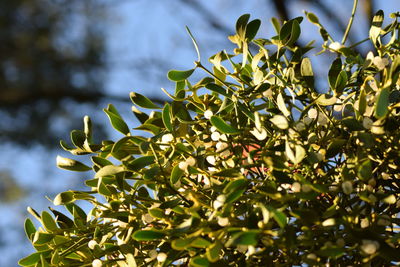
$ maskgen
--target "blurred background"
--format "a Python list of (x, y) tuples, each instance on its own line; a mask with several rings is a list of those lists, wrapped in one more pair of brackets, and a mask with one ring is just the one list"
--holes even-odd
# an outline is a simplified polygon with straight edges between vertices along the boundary
[[(81, 129), (83, 115), (90, 115), (95, 125), (94, 135), (97, 140), (120, 138), (119, 134), (111, 130), (102, 109), (109, 103), (113, 103), (132, 128), (139, 126), (130, 110), (129, 92), (135, 91), (145, 95), (157, 102), (167, 101), (161, 92), (160, 87), (168, 89), (174, 86), (165, 76), (169, 69), (190, 69), (196, 57), (194, 48), (183, 26), (188, 26), (198, 41), (203, 60), (223, 49), (231, 50), (233, 46), (226, 37), (234, 32), (234, 26), (237, 18), (244, 13), (251, 13), (252, 19), (259, 18), (263, 23), (258, 36), (269, 38), (275, 34), (269, 21), (272, 15), (282, 20), (304, 15), (303, 10), (314, 12), (336, 40), (340, 41), (351, 13), (353, 0), (216, 0), (212, 1), (190, 0), (84, 0), (2, 0), (0, 5), (0, 226), (0, 267), (17, 266), (17, 261), (33, 251), (23, 231), (23, 223), (28, 214), (25, 207), (31, 206), (40, 212), (52, 204), (44, 196), (52, 198), (58, 193), (70, 189), (81, 189), (85, 179), (90, 178), (90, 173), (74, 173), (57, 169), (55, 165), (56, 154), (67, 156), (59, 146), (59, 139), (69, 140), (69, 132), (73, 129)], [(357, 16), (347, 44), (355, 43), (367, 37), (368, 31), (373, 14), (379, 9), (383, 9), (387, 18), (389, 14), (400, 10), (400, 0), (360, 0)], [(315, 26), (304, 20), (302, 24), (302, 34), (299, 42), (304, 45), (315, 38), (317, 50), (322, 41)], [(322, 76), (329, 66), (330, 58), (322, 58), (316, 63), (326, 67), (318, 68)], [(365, 55), (372, 48), (363, 44), (358, 50)], [(322, 87), (326, 82), (320, 81)]]

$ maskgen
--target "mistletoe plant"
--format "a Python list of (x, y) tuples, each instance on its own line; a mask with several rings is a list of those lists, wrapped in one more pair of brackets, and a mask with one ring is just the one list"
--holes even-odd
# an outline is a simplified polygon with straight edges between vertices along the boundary
[[(161, 108), (142, 94), (131, 93), (132, 111), (142, 124), (134, 129), (151, 133), (135, 136), (114, 106), (110, 105), (104, 110), (114, 128), (124, 136), (116, 141), (105, 140), (100, 144), (93, 143), (90, 118), (84, 117), (84, 130), (71, 131), (72, 146), (62, 141), (61, 146), (74, 155), (91, 156), (91, 167), (73, 159), (57, 157), (57, 167), (75, 171), (90, 171), (92, 179), (86, 180), (87, 191), (70, 190), (56, 195), (54, 205), (64, 206), (70, 215), (52, 208), (40, 214), (29, 207), (29, 211), (43, 226), (36, 229), (30, 218), (25, 221), (25, 232), (37, 251), (18, 262), (23, 266), (232, 266), (351, 265), (371, 264), (375, 266), (389, 265), (400, 260), (400, 238), (398, 213), (400, 209), (400, 70), (399, 13), (391, 14), (392, 22), (383, 28), (383, 11), (378, 11), (374, 18), (368, 38), (353, 46), (345, 46), (353, 17), (341, 42), (335, 42), (314, 14), (306, 13), (307, 19), (319, 28), (323, 41), (321, 54), (328, 53), (336, 57), (329, 68), (327, 89), (323, 91), (316, 87), (311, 57), (312, 42), (304, 46), (298, 44), (303, 17), (297, 17), (280, 25), (276, 19), (271, 20), (278, 34), (270, 39), (255, 39), (261, 20), (249, 20), (249, 15), (240, 16), (236, 24), (236, 33), (228, 39), (238, 46), (230, 53), (222, 51), (209, 58), (212, 68), (207, 68), (201, 60), (196, 42), (189, 31), (198, 54), (194, 69), (183, 71), (171, 70), (167, 76), (176, 83), (174, 92), (163, 90), (172, 99)], [(355, 47), (369, 40), (375, 48), (364, 57), (356, 52)], [(205, 76), (195, 83), (188, 80), (194, 71), (204, 71)]]

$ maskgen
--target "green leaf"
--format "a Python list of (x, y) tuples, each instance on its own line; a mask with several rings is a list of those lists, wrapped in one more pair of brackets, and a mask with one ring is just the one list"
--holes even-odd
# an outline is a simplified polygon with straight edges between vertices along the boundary
[(239, 245), (256, 246), (258, 242), (258, 235), (260, 234), (260, 230), (246, 230), (248, 231), (238, 232), (240, 233), (235, 233), (232, 237), (226, 244), (226, 246), (235, 246)]
[(286, 226), (287, 222), (287, 217), (283, 212), (276, 209), (270, 208), (270, 210), (274, 219), (282, 229), (283, 228)]
[(48, 262), (45, 258), (43, 254), (40, 255), (41, 261), (41, 267), (50, 267), (50, 266)]
[(127, 164), (127, 168), (130, 170), (135, 171), (139, 171), (143, 169), (145, 167), (154, 163), (155, 156), (143, 156), (143, 157), (137, 158), (135, 159), (131, 162)]
[(93, 163), (97, 166), (101, 168), (102, 167), (109, 165), (112, 165), (112, 162), (108, 160), (101, 157), (95, 156), (94, 155), (91, 159)]
[(143, 124), (144, 123), (149, 119), (149, 116), (145, 113), (141, 111), (137, 108), (136, 107), (135, 105), (132, 105), (131, 108), (132, 111), (135, 116), (139, 121), (139, 122)]
[(226, 195), (226, 198), (225, 203), (231, 203), (237, 200), (241, 197), (243, 196), (243, 194), (246, 190), (246, 188), (241, 188), (243, 189), (239, 189), (235, 191), (232, 191)]
[(246, 27), (246, 32), (245, 37), (249, 43), (252, 39), (253, 40), (257, 33), (261, 24), (261, 20), (260, 22), (259, 18), (248, 23)]
[(373, 177), (372, 174), (372, 164), (370, 160), (368, 159), (366, 160), (365, 160), (360, 164), (358, 168), (357, 175), (361, 180), (367, 181)]
[(102, 178), (101, 177), (98, 181), (97, 189), (99, 194), (106, 196), (112, 196), (112, 192), (109, 189), (105, 183), (104, 183)]
[(285, 23), (282, 27), (279, 33), (279, 38), (284, 46), (290, 46), (296, 42), (300, 35), (301, 31), (300, 25), (297, 19), (292, 19)]
[(54, 235), (49, 233), (47, 233), (36, 231), (32, 242), (36, 245), (39, 245), (46, 244), (51, 241), (54, 237)]
[(232, 169), (225, 169), (221, 171), (214, 173), (213, 172), (213, 176), (224, 177), (234, 178), (235, 177), (241, 177), (242, 175), (242, 174), (239, 170), (231, 168)]
[(237, 134), (241, 133), (239, 130), (228, 124), (223, 120), (219, 117), (214, 115), (210, 119), (211, 124), (217, 128), (220, 132), (227, 134)]
[(25, 221), (24, 225), (24, 229), (27, 237), (28, 237), (29, 240), (33, 240), (33, 235), (35, 234), (36, 230), (36, 229), (32, 221), (28, 218)]
[(189, 264), (192, 267), (208, 267), (210, 264), (208, 260), (202, 256), (191, 257)]
[(288, 128), (289, 126), (287, 119), (284, 116), (280, 115), (274, 115), (270, 120), (274, 125), (283, 130)]
[(164, 125), (168, 131), (173, 132), (172, 118), (171, 113), (171, 107), (167, 102), (164, 106), (162, 113), (162, 120), (164, 124)]
[(353, 131), (360, 131), (364, 130), (364, 128), (362, 124), (354, 118), (353, 117), (349, 117), (341, 120), (342, 124), (346, 126), (348, 130)]
[(131, 92), (130, 94), (130, 98), (133, 103), (143, 108), (152, 109), (160, 109), (160, 107), (156, 105), (149, 99), (143, 95), (139, 94), (140, 93)]
[(225, 89), (222, 87), (214, 83), (210, 83), (205, 86), (205, 87), (210, 90), (219, 94), (227, 97), (231, 97), (232, 95), (232, 94), (229, 90)]
[(113, 128), (122, 133), (125, 135), (129, 134), (130, 132), (129, 128), (125, 122), (112, 104), (109, 104), (107, 108), (108, 109), (103, 109), (104, 111), (107, 115)]
[(381, 119), (386, 116), (388, 112), (389, 100), (390, 90), (389, 92), (389, 87), (388, 87), (381, 89), (379, 93), (378, 94), (375, 107), (375, 117), (379, 119)]
[(139, 230), (135, 232), (134, 232), (132, 236), (136, 241), (150, 241), (162, 239), (166, 234), (158, 230)]
[(341, 70), (338, 75), (337, 78), (334, 89), (337, 94), (341, 94), (343, 91), (343, 90), (347, 84), (348, 80), (347, 72), (345, 70)]
[(122, 166), (108, 165), (103, 167), (95, 174), (95, 178), (98, 178), (107, 176), (111, 176), (125, 171), (125, 168)]
[(169, 71), (167, 77), (172, 81), (176, 81), (176, 82), (185, 80), (190, 77), (192, 73), (193, 73), (195, 69), (191, 69), (186, 71), (173, 70)]
[(278, 19), (274, 17), (271, 18), (271, 23), (273, 26), (277, 34), (279, 34), (281, 27), (281, 25), (279, 19)]
[(41, 215), (41, 220), (42, 218), (43, 225), (47, 231), (52, 232), (59, 230), (54, 219), (48, 212), (44, 211), (43, 211)]
[(365, 90), (363, 87), (360, 92), (358, 100), (359, 100), (358, 103), (357, 109), (360, 115), (363, 115), (365, 113), (367, 105), (366, 95)]
[(179, 165), (176, 165), (172, 170), (170, 180), (171, 184), (175, 184), (180, 180), (184, 173), (179, 167)]
[(189, 246), (193, 241), (196, 237), (192, 237), (188, 238), (182, 238), (173, 240), (171, 243), (172, 248), (176, 250), (184, 250), (188, 248), (189, 248)]
[(59, 156), (57, 156), (56, 161), (57, 167), (68, 170), (75, 171), (87, 171), (91, 170), (91, 168), (80, 162), (72, 159), (66, 158)]
[(343, 139), (334, 138), (328, 146), (326, 153), (326, 157), (329, 158), (336, 156), (342, 149), (343, 147), (347, 142), (347, 140)]
[(250, 14), (245, 14), (241, 16), (240, 16), (237, 21), (236, 24), (236, 31), (239, 37), (243, 40), (244, 40), (246, 31), (247, 24), (249, 20), (250, 16)]
[(148, 211), (151, 216), (155, 218), (162, 219), (162, 218), (166, 218), (166, 216), (163, 210), (159, 208), (151, 208), (153, 209), (149, 209)]
[(211, 242), (203, 238), (199, 237), (198, 237), (190, 243), (191, 248), (192, 247), (199, 248), (206, 248), (210, 246), (211, 244)]
[(329, 70), (328, 74), (328, 78), (329, 84), (332, 89), (335, 89), (339, 74), (341, 72), (342, 68), (342, 63), (340, 58), (338, 58), (334, 60)]
[(246, 179), (235, 179), (237, 180), (233, 180), (228, 183), (223, 190), (224, 195), (225, 194), (236, 191), (242, 189), (246, 188), (248, 183), (248, 180)]
[(189, 113), (187, 108), (182, 102), (174, 101), (171, 105), (171, 114), (177, 118), (182, 122), (192, 122), (192, 119)]
[(86, 141), (86, 136), (84, 132), (80, 130), (75, 130), (71, 131), (70, 135), (72, 143), (77, 147), (82, 148), (84, 147), (85, 139)]
[(51, 208), (49, 208), (56, 218), (57, 223), (59, 227), (63, 229), (70, 228), (74, 226), (73, 221), (68, 217), (62, 213), (58, 211)]
[(53, 204), (54, 202), (54, 205), (63, 205), (75, 201), (74, 194), (72, 191), (68, 191), (60, 193), (54, 198)]
[(223, 248), (223, 244), (218, 240), (216, 240), (213, 244), (206, 249), (206, 255), (207, 259), (211, 262), (217, 262), (221, 257), (222, 252)]
[(46, 256), (50, 254), (51, 250), (46, 250), (48, 251), (42, 251), (34, 253), (22, 259), (18, 262), (19, 265), (24, 266), (32, 266), (36, 264), (40, 261), (41, 258), (40, 257), (42, 254)]
[(312, 23), (318, 25), (319, 25), (319, 20), (318, 18), (314, 13), (310, 12), (306, 12), (307, 19)]

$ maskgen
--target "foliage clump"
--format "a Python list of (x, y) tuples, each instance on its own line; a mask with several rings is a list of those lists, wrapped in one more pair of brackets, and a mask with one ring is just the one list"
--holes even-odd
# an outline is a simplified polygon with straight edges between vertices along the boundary
[[(275, 20), (271, 20), (278, 34), (270, 39), (254, 39), (261, 22), (243, 14), (237, 21), (235, 35), (228, 38), (238, 46), (232, 53), (222, 51), (210, 57), (211, 69), (206, 68), (201, 61), (196, 42), (189, 31), (198, 54), (194, 69), (186, 71), (171, 70), (167, 76), (176, 83), (174, 92), (164, 91), (172, 100), (161, 108), (141, 94), (131, 93), (133, 112), (142, 125), (134, 129), (148, 131), (150, 135), (134, 135), (115, 107), (110, 105), (104, 110), (114, 128), (125, 136), (116, 141), (105, 140), (100, 144), (93, 144), (89, 117), (85, 117), (83, 130), (71, 131), (72, 147), (61, 141), (62, 147), (74, 155), (91, 155), (92, 167), (75, 160), (59, 157), (57, 163), (59, 167), (76, 171), (94, 171), (94, 177), (86, 181), (87, 191), (67, 191), (55, 196), (54, 204), (64, 206), (71, 216), (51, 208), (51, 213), (30, 211), (42, 224), (42, 228), (36, 229), (29, 218), (24, 225), (28, 237), (38, 251), (18, 262), (23, 266), (194, 266), (221, 266), (326, 265), (358, 265), (368, 263), (378, 267), (400, 260), (399, 210), (400, 206), (399, 184), (400, 148), (400, 62), (398, 13), (391, 15), (393, 22), (382, 28), (383, 12), (379, 10), (374, 19), (368, 38), (376, 48), (365, 57), (355, 52), (354, 47), (344, 47), (348, 30), (341, 43), (335, 42), (313, 13), (306, 13), (308, 20), (318, 26), (324, 42), (320, 54), (330, 53), (337, 56), (329, 68), (327, 91), (318, 90), (311, 59), (306, 56), (312, 48), (312, 43), (299, 47), (301, 16), (281, 25)], [(194, 84), (188, 80), (195, 70), (203, 70), (207, 75)], [(79, 205), (83, 200), (91, 204), (88, 214)]]

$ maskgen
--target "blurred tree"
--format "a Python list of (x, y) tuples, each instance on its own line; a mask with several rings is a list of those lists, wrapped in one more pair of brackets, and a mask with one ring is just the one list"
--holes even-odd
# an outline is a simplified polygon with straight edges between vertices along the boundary
[[(0, 113), (2, 117), (0, 124), (0, 139), (24, 145), (38, 143), (48, 145), (57, 143), (58, 136), (57, 132), (65, 132), (65, 128), (74, 128), (75, 114), (71, 110), (76, 109), (78, 103), (95, 104), (103, 98), (112, 99), (103, 89), (104, 79), (102, 72), (106, 66), (104, 28), (100, 23), (100, 19), (109, 6), (109, 2), (92, 0), (83, 1), (75, 0), (13, 0), (15, 1), (0, 1)], [(210, 27), (225, 33), (229, 33), (229, 29), (217, 14), (211, 11), (200, 0), (179, 0), (186, 6), (197, 12)], [(302, 2), (312, 5), (329, 18), (338, 30), (344, 33), (346, 22), (329, 8), (326, 2), (319, 0), (302, 0)], [(277, 15), (282, 21), (290, 18), (293, 0), (266, 0), (265, 5), (274, 7)], [(365, 12), (369, 21), (373, 9), (373, 0), (365, 0), (363, 3)], [(96, 131), (102, 133), (98, 124)], [(62, 129), (56, 129), (61, 125)]]
[(0, 138), (22, 144), (32, 144), (36, 141), (43, 144), (54, 144), (54, 133), (51, 124), (69, 109), (62, 104), (66, 99), (70, 99), (74, 102), (97, 102), (102, 95), (102, 77), (101, 72), (104, 66), (104, 37), (100, 24), (94, 21), (102, 12), (102, 1), (59, 0), (55, 1), (45, 0), (14, 0), (12, 1), (0, 1), (0, 113), (2, 117), (0, 124)]

